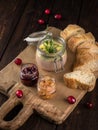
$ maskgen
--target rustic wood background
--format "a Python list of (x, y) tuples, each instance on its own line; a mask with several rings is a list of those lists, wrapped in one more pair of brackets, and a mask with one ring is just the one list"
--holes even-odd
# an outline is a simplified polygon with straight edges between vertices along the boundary
[[(84, 28), (87, 32), (90, 31), (94, 34), (97, 42), (98, 40), (98, 17), (97, 19), (98, 13), (98, 0), (64, 0), (60, 1), (54, 0), (6, 0), (0, 0), (0, 70), (4, 67), (18, 55), (27, 45), (28, 44), (22, 40), (31, 33), (37, 31), (43, 30), (46, 29), (47, 25), (50, 26), (54, 26), (58, 28), (63, 29), (70, 23), (74, 24), (78, 24)], [(19, 130), (72, 130), (98, 130), (98, 86), (98, 79), (96, 85), (95, 89), (91, 92), (86, 94), (85, 96), (64, 123), (60, 125), (55, 125), (47, 121), (41, 117), (35, 112), (28, 120)], [(92, 101), (94, 105), (94, 108), (90, 110), (84, 107), (84, 103), (88, 101), (88, 100)], [(2, 105), (7, 98), (4, 95), (0, 94), (0, 105)], [(62, 16), (62, 20), (58, 20), (54, 19), (54, 15), (59, 12)], [(41, 18), (45, 19), (46, 23), (43, 25), (39, 25), (37, 21), (39, 19)], [(12, 118), (21, 107), (22, 106), (18, 106), (12, 115), (11, 112), (8, 118)], [(51, 15), (46, 15), (45, 16), (44, 11), (48, 7), (51, 11)]]

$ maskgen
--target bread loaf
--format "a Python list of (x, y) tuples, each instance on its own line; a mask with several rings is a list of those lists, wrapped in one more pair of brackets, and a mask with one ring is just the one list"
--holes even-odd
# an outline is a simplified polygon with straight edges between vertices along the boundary
[(97, 48), (96, 44), (88, 43), (90, 42), (86, 42), (82, 44), (78, 47), (77, 46), (76, 57), (75, 66), (77, 66), (78, 64), (78, 66), (88, 63), (88, 61), (98, 60), (98, 46)]
[(71, 36), (72, 36), (76, 34), (83, 33), (85, 33), (85, 30), (79, 26), (75, 24), (71, 24), (67, 26), (64, 30), (60, 32), (60, 36), (64, 39), (65, 39), (66, 42)]
[(64, 74), (64, 80), (67, 87), (72, 88), (78, 88), (83, 90), (92, 91), (94, 88), (96, 82), (96, 78), (95, 78), (94, 74), (89, 71), (84, 72), (86, 71), (77, 70), (79, 71), (75, 71), (68, 73)]
[(76, 51), (77, 47), (83, 43), (84, 42), (88, 42), (95, 43), (95, 39), (92, 33), (90, 32), (88, 33), (84, 33), (86, 34), (82, 33), (80, 35), (80, 33), (71, 37), (68, 41), (67, 44), (71, 51), (74, 52)]
[(87, 70), (87, 69), (91, 71), (92, 73), (96, 73), (94, 72), (98, 71), (98, 46), (95, 44), (84, 42), (86, 43), (81, 44), (77, 49), (76, 56), (76, 61), (75, 61), (73, 70)]
[(98, 45), (97, 41), (95, 44), (95, 39), (92, 33), (91, 32), (87, 33), (85, 33), (85, 30), (79, 26), (77, 25), (68, 25), (62, 32), (61, 30), (60, 36), (64, 38), (66, 42), (67, 46), (75, 55), (75, 59), (74, 63), (73, 72), (68, 73), (64, 74), (64, 79), (66, 86), (72, 88), (76, 88), (83, 89), (89, 91), (93, 90), (95, 85), (96, 79), (98, 76), (97, 74), (96, 76), (96, 71), (98, 74)]

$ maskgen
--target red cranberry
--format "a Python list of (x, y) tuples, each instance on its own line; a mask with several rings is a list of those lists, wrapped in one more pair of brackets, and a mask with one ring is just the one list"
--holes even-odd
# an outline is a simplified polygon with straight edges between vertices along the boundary
[(46, 22), (42, 19), (39, 19), (38, 22), (40, 25), (44, 24)]
[(71, 96), (68, 96), (67, 99), (68, 103), (73, 104), (77, 101), (76, 100), (75, 97)]
[(16, 96), (19, 98), (20, 98), (24, 95), (23, 94), (22, 90), (17, 90), (16, 92)]
[(62, 18), (61, 14), (55, 14), (54, 18), (58, 20), (60, 20)]
[(86, 107), (90, 109), (91, 108), (93, 108), (93, 103), (91, 102), (87, 102), (86, 105)]
[(46, 9), (45, 12), (45, 14), (49, 15), (50, 13), (50, 9)]
[(20, 65), (22, 64), (22, 60), (20, 58), (16, 58), (14, 61), (15, 64)]

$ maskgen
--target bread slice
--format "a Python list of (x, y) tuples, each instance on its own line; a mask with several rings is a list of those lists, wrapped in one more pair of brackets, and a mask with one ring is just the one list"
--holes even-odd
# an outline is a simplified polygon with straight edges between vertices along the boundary
[(77, 70), (79, 71), (75, 71), (68, 73), (64, 74), (64, 80), (67, 87), (72, 88), (78, 88), (83, 90), (92, 91), (94, 88), (96, 82), (96, 78), (95, 78), (94, 74), (89, 71), (85, 71)]
[(86, 34), (82, 33), (80, 35), (80, 33), (71, 37), (68, 41), (68, 43), (67, 41), (68, 46), (72, 52), (76, 52), (77, 47), (82, 44), (82, 43), (87, 42), (95, 43), (95, 39), (92, 33), (90, 32), (88, 33), (84, 33)]
[(64, 30), (60, 32), (60, 36), (64, 39), (65, 39), (66, 42), (71, 36), (72, 36), (76, 34), (83, 33), (85, 33), (85, 30), (79, 26), (75, 24), (69, 24)]

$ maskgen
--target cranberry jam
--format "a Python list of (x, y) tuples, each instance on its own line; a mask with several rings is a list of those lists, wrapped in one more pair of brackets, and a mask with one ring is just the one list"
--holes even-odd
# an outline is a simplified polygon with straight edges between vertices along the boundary
[(38, 69), (36, 65), (32, 63), (28, 63), (23, 65), (22, 66), (20, 74), (20, 78), (22, 83), (27, 86), (32, 86), (36, 84), (38, 80), (39, 76), (39, 74)]

